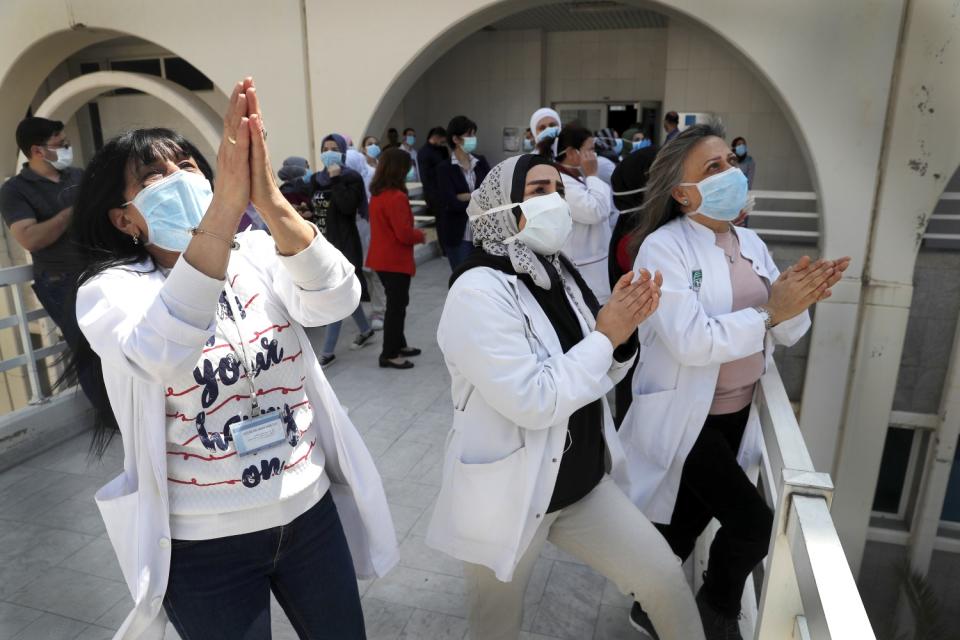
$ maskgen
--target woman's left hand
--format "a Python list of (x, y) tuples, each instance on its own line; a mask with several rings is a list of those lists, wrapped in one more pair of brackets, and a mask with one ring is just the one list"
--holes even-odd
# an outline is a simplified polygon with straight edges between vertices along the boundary
[(250, 79), (249, 86), (246, 90), (248, 113), (248, 125), (250, 129), (250, 199), (254, 206), (261, 211), (280, 206), (286, 201), (273, 177), (273, 173), (266, 142), (266, 135), (259, 101), (253, 81)]

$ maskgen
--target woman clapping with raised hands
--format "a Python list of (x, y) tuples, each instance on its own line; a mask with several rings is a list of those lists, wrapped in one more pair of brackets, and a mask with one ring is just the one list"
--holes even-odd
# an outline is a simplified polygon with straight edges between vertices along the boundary
[[(270, 592), (274, 594), (301, 638), (365, 638), (356, 577), (383, 575), (397, 560), (396, 540), (381, 482), (371, 457), (321, 371), (302, 327), (328, 324), (348, 316), (357, 306), (361, 290), (351, 263), (287, 202), (273, 181), (256, 87), (249, 77), (234, 86), (218, 156), (215, 194), (196, 146), (167, 129), (136, 130), (113, 139), (98, 152), (87, 169), (75, 207), (75, 236), (86, 260), (77, 297), (78, 322), (88, 343), (78, 356), (98, 363), (114, 415), (101, 416), (98, 443), (101, 450), (112, 434), (104, 429), (119, 427), (124, 447), (124, 471), (97, 493), (97, 501), (135, 603), (116, 638), (162, 637), (166, 614), (183, 638), (270, 638)], [(256, 207), (271, 231), (234, 232), (249, 201)]]

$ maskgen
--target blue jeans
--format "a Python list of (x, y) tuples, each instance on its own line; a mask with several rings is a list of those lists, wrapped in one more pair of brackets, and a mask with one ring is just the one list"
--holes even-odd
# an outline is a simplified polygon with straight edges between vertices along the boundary
[[(335, 351), (343, 321), (338, 321), (326, 326), (324, 343), (322, 348), (321, 355), (332, 355)], [(352, 317), (361, 333), (367, 333), (372, 330), (361, 304), (357, 308), (353, 313)]]
[(173, 540), (169, 580), (164, 605), (171, 622), (183, 640), (265, 640), (271, 638), (270, 597), (271, 590), (300, 637), (315, 640), (357, 640), (366, 638), (363, 617), (352, 559), (334, 502), (328, 492), (316, 505), (287, 525), (247, 534), (197, 541)]
[(472, 242), (463, 240), (459, 244), (450, 246), (444, 244), (444, 251), (452, 270), (456, 270), (467, 258), (473, 250), (474, 246)]

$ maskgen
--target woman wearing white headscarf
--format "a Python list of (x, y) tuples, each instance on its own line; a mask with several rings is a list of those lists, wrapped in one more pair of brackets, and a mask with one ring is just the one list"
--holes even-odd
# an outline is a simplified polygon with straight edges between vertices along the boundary
[(454, 274), (438, 330), (438, 341), (452, 379), (454, 420), (446, 451), (442, 486), (428, 531), (427, 544), (465, 562), (471, 639), (517, 639), (520, 630), (524, 590), (543, 544), (549, 540), (613, 580), (624, 594), (633, 594), (644, 602), (663, 639), (695, 640), (704, 637), (693, 599), (678, 561), (657, 531), (610, 479), (609, 469), (622, 463), (623, 456), (604, 396), (628, 370), (637, 352), (636, 329), (658, 306), (660, 278), (643, 271), (635, 284), (631, 272), (618, 282), (609, 303), (601, 308), (572, 263), (559, 253), (572, 227), (560, 174), (548, 159), (530, 154), (508, 159), (496, 166), (473, 194), (468, 209), (476, 250)]
[(538, 109), (531, 115), (530, 122), (530, 129), (534, 137), (535, 153), (539, 153), (543, 154), (548, 149), (551, 151), (550, 156), (555, 155), (556, 151), (555, 142), (560, 132), (561, 126), (559, 114), (553, 108), (543, 107)]

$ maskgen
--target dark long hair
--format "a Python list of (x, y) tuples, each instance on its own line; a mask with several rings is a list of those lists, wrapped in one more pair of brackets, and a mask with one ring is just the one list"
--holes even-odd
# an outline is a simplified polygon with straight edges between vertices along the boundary
[(411, 166), (411, 157), (406, 151), (398, 147), (385, 150), (381, 155), (374, 175), (371, 181), (370, 190), (372, 197), (390, 189), (397, 189), (407, 194), (406, 176)]
[[(75, 308), (77, 289), (89, 280), (109, 269), (153, 261), (142, 243), (133, 243), (131, 237), (117, 229), (110, 220), (108, 211), (123, 205), (128, 171), (162, 159), (179, 160), (185, 157), (193, 157), (204, 176), (213, 181), (213, 173), (209, 164), (196, 147), (181, 135), (169, 129), (155, 128), (129, 131), (110, 140), (95, 155), (85, 170), (74, 205), (72, 221), (69, 230), (71, 271), (79, 274), (75, 289), (71, 293), (70, 308)], [(85, 389), (91, 396), (95, 411), (94, 433), (90, 451), (97, 455), (102, 455), (118, 428), (104, 385), (102, 363), (82, 333), (78, 343), (67, 361), (67, 368), (56, 385), (60, 387), (75, 382), (81, 372), (91, 381), (93, 389)]]
[(673, 198), (672, 189), (683, 181), (683, 164), (690, 151), (706, 138), (713, 137), (725, 138), (725, 131), (719, 122), (692, 125), (662, 146), (649, 170), (644, 203), (636, 215), (638, 223), (628, 242), (628, 250), (634, 260), (640, 247), (646, 237), (672, 220), (684, 215), (680, 203)]

